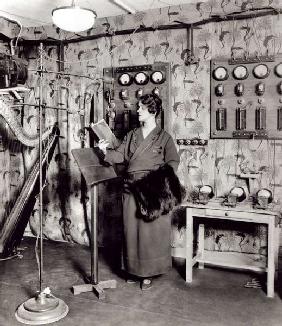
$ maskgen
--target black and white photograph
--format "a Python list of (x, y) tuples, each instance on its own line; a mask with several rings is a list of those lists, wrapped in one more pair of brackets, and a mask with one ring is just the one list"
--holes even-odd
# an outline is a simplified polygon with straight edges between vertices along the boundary
[(282, 166), (282, 0), (0, 0), (0, 166), (0, 326), (40, 325), (83, 326), (282, 326)]

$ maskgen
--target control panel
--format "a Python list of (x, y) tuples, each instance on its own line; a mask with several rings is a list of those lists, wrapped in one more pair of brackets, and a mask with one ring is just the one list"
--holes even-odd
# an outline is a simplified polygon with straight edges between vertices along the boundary
[(137, 104), (140, 97), (145, 94), (154, 93), (158, 95), (162, 100), (162, 111), (157, 119), (157, 123), (163, 128), (165, 123), (164, 121), (166, 113), (169, 108), (170, 102), (170, 64), (161, 62), (150, 65), (146, 65), (105, 68), (104, 71), (104, 105), (103, 103), (105, 119), (117, 138), (122, 139), (128, 131), (139, 126), (137, 112)]
[(257, 58), (245, 60), (238, 60), (216, 59), (211, 61), (211, 138), (257, 138), (282, 139), (282, 56), (276, 58), (272, 57)]

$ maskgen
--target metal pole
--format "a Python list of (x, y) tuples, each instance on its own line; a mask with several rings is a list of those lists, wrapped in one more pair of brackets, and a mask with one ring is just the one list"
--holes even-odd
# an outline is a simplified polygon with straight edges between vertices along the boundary
[[(43, 264), (43, 211), (42, 203), (43, 205), (42, 186), (42, 132), (42, 119), (43, 87), (43, 75), (44, 74), (40, 73), (39, 106), (39, 206), (40, 228), (40, 260), (39, 273), (40, 291), (41, 294), (42, 290), (42, 284)], [(40, 43), (40, 71), (44, 70), (43, 69), (43, 43)]]
[(98, 283), (98, 254), (97, 233), (97, 226), (98, 204), (98, 184), (95, 184), (91, 189), (91, 245), (91, 277), (91, 283), (97, 285)]

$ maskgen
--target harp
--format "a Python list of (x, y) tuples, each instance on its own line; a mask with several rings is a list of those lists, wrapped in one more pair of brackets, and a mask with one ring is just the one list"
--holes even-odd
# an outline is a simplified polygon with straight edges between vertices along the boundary
[[(0, 231), (0, 257), (4, 258), (15, 255), (17, 250), (17, 247), (20, 243), (35, 203), (37, 194), (39, 193), (39, 173), (40, 163), (38, 159), (33, 166), (13, 205), (11, 210), (2, 223)], [(32, 136), (25, 133), (21, 125), (17, 120), (13, 112), (6, 103), (0, 100), (0, 112), (1, 120), (4, 120), (9, 127), (9, 136), (12, 136), (26, 146), (33, 147), (40, 143), (38, 135)], [(43, 182), (46, 177), (48, 165), (52, 158), (59, 134), (59, 129), (56, 127), (45, 130), (42, 137), (43, 146), (42, 159), (42, 176)], [(2, 135), (6, 128), (1, 122), (0, 133)]]

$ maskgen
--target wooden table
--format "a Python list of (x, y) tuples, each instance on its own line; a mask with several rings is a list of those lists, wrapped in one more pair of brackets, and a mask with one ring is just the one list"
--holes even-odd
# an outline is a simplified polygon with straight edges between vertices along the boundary
[[(186, 260), (186, 282), (191, 283), (192, 279), (193, 266), (198, 263), (200, 268), (204, 268), (205, 263), (210, 265), (247, 270), (258, 272), (267, 272), (267, 297), (274, 297), (275, 264), (278, 260), (279, 236), (279, 213), (271, 210), (264, 210), (254, 209), (249, 205), (240, 204), (234, 208), (223, 206), (219, 201), (210, 202), (206, 205), (196, 204), (187, 202), (182, 204), (186, 209)], [(223, 252), (209, 251), (208, 255), (204, 248), (204, 225), (201, 221), (198, 228), (198, 245), (196, 255), (193, 254), (193, 223), (195, 218), (218, 220), (227, 221), (243, 222), (261, 224), (267, 225), (267, 252), (266, 263), (252, 259), (246, 255), (240, 253), (228, 252)], [(228, 255), (231, 260), (227, 259)]]

